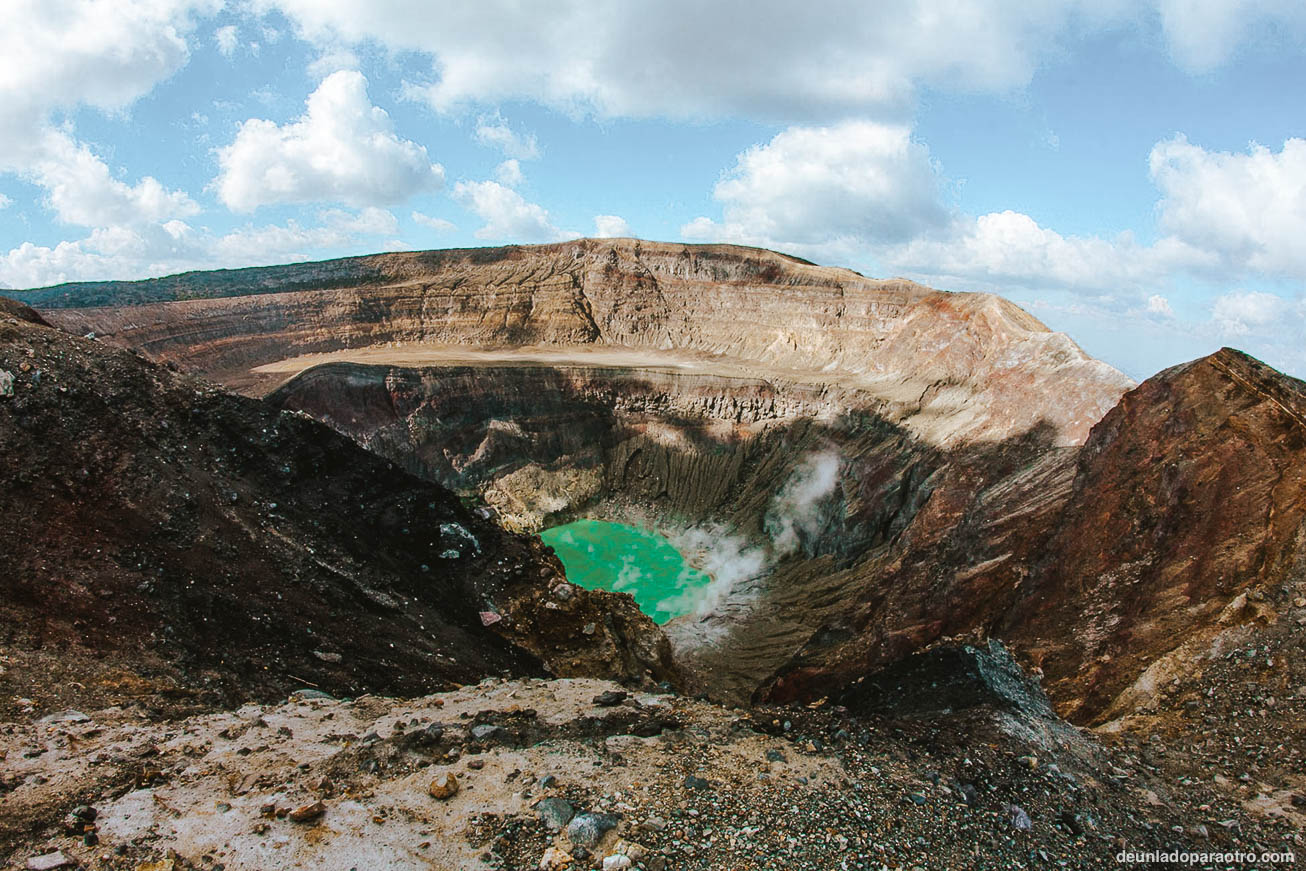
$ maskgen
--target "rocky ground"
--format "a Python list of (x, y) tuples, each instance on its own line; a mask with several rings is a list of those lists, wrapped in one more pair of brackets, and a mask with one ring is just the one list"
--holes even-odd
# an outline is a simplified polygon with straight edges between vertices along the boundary
[(973, 703), (955, 712), (884, 702), (882, 713), (858, 713), (833, 705), (737, 709), (666, 693), (630, 692), (615, 683), (585, 679), (492, 679), (451, 692), (409, 700), (367, 696), (345, 701), (302, 692), (286, 702), (169, 722), (151, 722), (134, 709), (70, 712), (0, 727), (0, 748), (6, 772), (0, 795), (0, 836), (11, 868), (54, 867), (135, 870), (313, 868), (561, 869), (1104, 868), (1120, 849), (1302, 851), (1300, 817), (1230, 800), (1209, 777), (1176, 784), (1154, 757), (1165, 750), (1115, 737), (1107, 744), (1054, 718), (1038, 688), (1011, 672), (964, 695)]

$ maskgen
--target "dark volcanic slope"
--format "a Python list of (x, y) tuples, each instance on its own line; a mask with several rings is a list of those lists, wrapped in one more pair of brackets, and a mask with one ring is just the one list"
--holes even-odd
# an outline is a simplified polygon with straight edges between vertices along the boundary
[[(271, 697), (308, 684), (337, 693), (378, 692), (413, 694), (502, 673), (585, 672), (640, 677), (646, 667), (665, 677), (665, 640), (625, 596), (580, 594), (550, 608), (550, 620), (536, 623), (557, 565), (537, 540), (508, 533), (465, 508), (445, 488), (410, 476), (313, 420), (224, 392), (123, 351), (43, 327), (34, 313), (8, 303), (0, 314), (0, 599), (0, 642), (8, 667), (0, 671), (0, 710), (27, 696), (38, 710), (61, 704), (103, 704), (173, 688), (178, 699), (209, 703)], [(482, 610), (504, 615), (491, 631), (483, 626)], [(589, 636), (579, 630), (589, 621), (599, 625)]]

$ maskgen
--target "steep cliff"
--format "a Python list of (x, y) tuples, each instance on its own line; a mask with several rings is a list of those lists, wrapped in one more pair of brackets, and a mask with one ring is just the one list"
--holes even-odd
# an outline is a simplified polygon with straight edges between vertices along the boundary
[[(1291, 647), (1306, 634), (1306, 386), (1237, 351), (1227, 350), (1161, 373), (1133, 390), (1096, 426), (1083, 450), (1049, 450), (1005, 468), (993, 456), (951, 466), (971, 477), (964, 485), (941, 482), (896, 546), (856, 567), (860, 580), (847, 583), (847, 612), (825, 623), (760, 693), (770, 699), (805, 698), (837, 691), (936, 635), (994, 634), (1046, 673), (1046, 686), (1062, 714), (1078, 722), (1096, 722), (1153, 707), (1169, 684), (1198, 679), (1234, 646), (1260, 643)], [(1291, 692), (1290, 676), (1270, 676), (1269, 691)]]
[(90, 333), (256, 393), (268, 388), (270, 379), (250, 373), (256, 367), (304, 354), (336, 353), (385, 345), (612, 347), (750, 363), (763, 378), (803, 372), (823, 383), (845, 384), (890, 406), (893, 419), (935, 444), (1006, 439), (1047, 421), (1063, 444), (1077, 443), (1132, 383), (1014, 305), (992, 295), (943, 293), (903, 280), (874, 281), (847, 270), (816, 266), (772, 252), (733, 246), (695, 246), (625, 240), (582, 240), (552, 245), (389, 254), (311, 264), (190, 274), (145, 282), (67, 285), (23, 294), (54, 323), (78, 334)]

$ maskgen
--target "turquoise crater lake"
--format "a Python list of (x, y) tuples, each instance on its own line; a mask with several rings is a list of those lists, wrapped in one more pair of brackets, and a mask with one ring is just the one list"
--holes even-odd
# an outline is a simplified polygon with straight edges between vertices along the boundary
[(541, 533), (542, 540), (554, 549), (565, 568), (568, 580), (584, 588), (630, 593), (643, 612), (660, 624), (692, 611), (699, 591), (712, 581), (708, 574), (691, 566), (671, 543), (658, 534), (629, 525), (585, 519), (546, 530)]

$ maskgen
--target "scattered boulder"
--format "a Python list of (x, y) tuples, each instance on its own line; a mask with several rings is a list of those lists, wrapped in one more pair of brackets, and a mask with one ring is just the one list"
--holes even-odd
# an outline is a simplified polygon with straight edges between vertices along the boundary
[(453, 797), (460, 790), (460, 785), (455, 775), (451, 772), (443, 772), (435, 776), (428, 789), (429, 794), (436, 799), (445, 800)]
[(29, 858), (24, 866), (28, 871), (51, 871), (76, 865), (75, 861), (57, 849), (53, 852)]
[(575, 808), (564, 799), (556, 797), (550, 797), (539, 800), (534, 807), (537, 816), (552, 830), (560, 830), (568, 824), (575, 815)]
[(587, 812), (575, 816), (567, 826), (567, 834), (572, 843), (590, 849), (594, 848), (602, 839), (605, 834), (618, 826), (619, 819), (614, 815), (602, 813), (595, 813)]
[(1019, 806), (1014, 804), (1008, 804), (1006, 808), (1011, 826), (1017, 830), (1022, 831), (1028, 831), (1032, 829), (1032, 821), (1027, 812)]
[(303, 823), (310, 822), (317, 819), (325, 814), (326, 810), (325, 804), (321, 800), (301, 806), (290, 811), (288, 815), (290, 820), (294, 822)]
[(480, 724), (473, 727), (470, 731), (471, 737), (475, 740), (482, 741), (493, 740), (501, 737), (505, 731), (503, 727), (491, 724)]
[(593, 703), (598, 706), (603, 707), (613, 707), (619, 705), (627, 699), (628, 695), (625, 691), (609, 690), (601, 693), (593, 698)]

